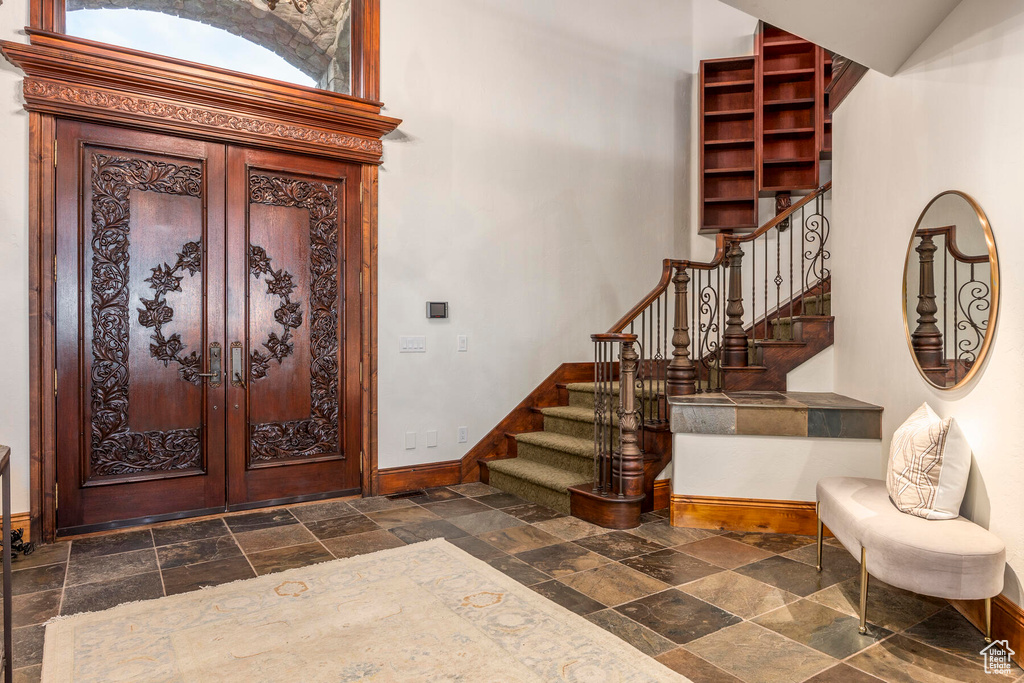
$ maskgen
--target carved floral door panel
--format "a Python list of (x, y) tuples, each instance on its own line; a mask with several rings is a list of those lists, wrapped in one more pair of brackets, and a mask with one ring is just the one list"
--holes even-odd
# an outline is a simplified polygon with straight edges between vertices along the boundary
[(207, 381), (210, 345), (224, 339), (223, 272), (224, 234), (224, 146), (73, 122), (61, 122), (58, 128), (56, 293), (57, 297), (57, 466), (59, 527), (71, 528), (194, 510), (214, 509), (224, 504), (224, 461), (223, 383)]
[[(232, 340), (228, 459), (228, 505), (245, 506), (260, 502), (357, 490), (359, 486), (359, 306), (345, 306), (346, 293), (357, 296), (359, 261), (359, 169), (356, 165), (232, 147), (228, 152), (227, 253), (229, 339), (243, 342), (239, 349)], [(238, 366), (245, 376), (234, 376)]]
[(256, 504), (359, 490), (359, 305), (345, 306), (345, 293), (359, 293), (358, 166), (61, 120), (58, 126), (56, 220), (56, 299), (58, 528), (66, 532)]

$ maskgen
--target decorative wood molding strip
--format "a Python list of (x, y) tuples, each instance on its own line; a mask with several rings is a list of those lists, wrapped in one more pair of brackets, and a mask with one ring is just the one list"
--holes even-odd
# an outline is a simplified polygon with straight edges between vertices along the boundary
[(827, 113), (830, 117), (867, 72), (868, 68), (860, 64), (844, 58), (834, 59), (834, 74), (832, 80), (825, 90), (829, 95), (829, 104)]
[(451, 485), (460, 483), (461, 477), (461, 460), (453, 460), (402, 467), (382, 469), (378, 471), (379, 480), (378, 491), (379, 495), (388, 495), (433, 487)]
[(506, 434), (534, 431), (539, 431), (543, 425), (542, 416), (533, 409), (559, 405), (559, 384), (575, 382), (586, 382), (593, 381), (594, 369), (592, 361), (582, 363), (563, 363), (475, 445), (462, 458), (462, 481), (467, 482), (479, 481), (480, 475), (477, 462), (504, 458), (507, 457), (507, 441)]
[[(1024, 608), (1014, 603), (1004, 595), (999, 595), (992, 600), (992, 640), (1007, 640), (1010, 647), (1016, 654), (1011, 658), (1020, 665), (1024, 667)], [(959, 600), (952, 600), (951, 605), (967, 618), (979, 631), (984, 632), (984, 601), (980, 600), (965, 601)]]
[(660, 510), (670, 507), (671, 491), (671, 479), (654, 480), (653, 489), (653, 510)]
[(796, 501), (675, 495), (671, 496), (670, 521), (673, 526), (748, 532), (764, 532), (809, 535), (816, 535), (816, 504), (812, 501)]

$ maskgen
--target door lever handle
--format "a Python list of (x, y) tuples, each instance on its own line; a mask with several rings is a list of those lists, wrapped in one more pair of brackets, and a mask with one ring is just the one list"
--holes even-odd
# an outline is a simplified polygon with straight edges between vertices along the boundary
[(232, 381), (235, 386), (239, 386), (246, 389), (246, 385), (240, 374), (236, 372)]
[(221, 345), (217, 342), (212, 342), (209, 346), (209, 366), (210, 372), (206, 373), (197, 373), (198, 377), (210, 378), (209, 386), (213, 387), (219, 387), (221, 383), (221, 366), (222, 362), (221, 355)]
[(244, 380), (243, 371), (243, 359), (242, 354), (243, 350), (242, 343), (238, 341), (233, 341), (230, 346), (231, 380), (232, 386), (246, 388), (246, 384)]

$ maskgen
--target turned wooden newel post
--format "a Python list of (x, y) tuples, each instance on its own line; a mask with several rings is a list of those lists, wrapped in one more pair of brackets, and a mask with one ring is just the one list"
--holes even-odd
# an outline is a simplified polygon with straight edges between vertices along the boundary
[(918, 301), (916, 309), (918, 316), (918, 326), (911, 336), (913, 348), (921, 368), (936, 368), (944, 366), (944, 355), (942, 334), (937, 325), (936, 313), (938, 309), (936, 302), (933, 265), (936, 248), (932, 235), (922, 235), (919, 244), (915, 249), (919, 255), (919, 282)]
[(743, 322), (742, 276), (741, 265), (744, 254), (738, 241), (732, 241), (727, 257), (729, 272), (729, 283), (728, 302), (726, 310), (726, 325), (723, 336), (723, 365), (727, 367), (747, 367), (748, 353), (748, 341)]
[(642, 496), (644, 492), (643, 465), (643, 455), (638, 440), (640, 414), (636, 407), (635, 382), (639, 357), (634, 348), (634, 339), (621, 342), (619, 383), (620, 391), (619, 425), (620, 435), (620, 453), (613, 463), (613, 473), (617, 492), (620, 497), (629, 497)]
[(690, 278), (684, 267), (677, 267), (673, 280), (675, 287), (675, 314), (672, 358), (668, 366), (666, 376), (667, 396), (689, 395), (696, 393), (695, 369), (690, 358), (690, 340), (688, 324), (687, 295)]

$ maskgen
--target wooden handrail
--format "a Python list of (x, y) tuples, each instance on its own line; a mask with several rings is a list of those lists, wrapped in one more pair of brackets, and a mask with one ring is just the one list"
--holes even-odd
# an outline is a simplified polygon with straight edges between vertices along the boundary
[(703, 262), (684, 260), (664, 259), (662, 274), (658, 284), (642, 299), (611, 327), (609, 334), (620, 333), (666, 291), (671, 280), (673, 270), (677, 268), (701, 270), (711, 270), (721, 265), (727, 257), (730, 244), (752, 241), (784, 222), (797, 210), (831, 190), (833, 184), (829, 181), (794, 203), (784, 211), (777, 215), (753, 232), (746, 235), (718, 234), (716, 240), (716, 252), (710, 262)]
[(957, 225), (951, 225), (934, 228), (920, 228), (915, 231), (915, 237), (931, 236), (932, 237), (941, 235), (945, 237), (944, 241), (947, 250), (953, 258), (961, 262), (975, 264), (986, 263), (990, 260), (988, 254), (977, 256), (969, 256), (963, 253), (959, 248), (956, 239)]

